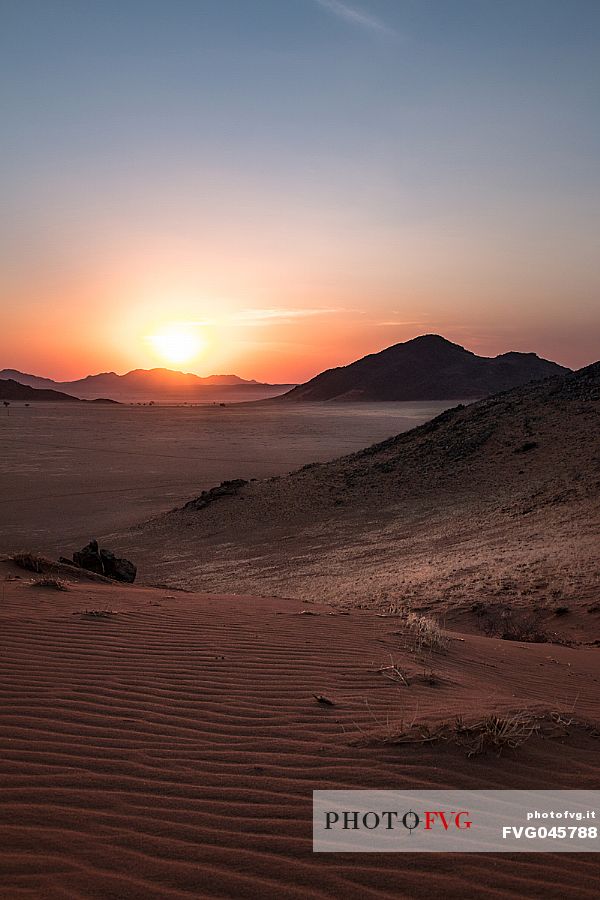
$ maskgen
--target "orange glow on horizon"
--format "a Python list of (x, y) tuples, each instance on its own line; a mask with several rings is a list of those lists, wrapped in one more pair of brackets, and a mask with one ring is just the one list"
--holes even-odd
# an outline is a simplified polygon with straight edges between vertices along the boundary
[[(588, 316), (589, 341), (584, 345), (580, 336), (581, 323), (569, 318), (568, 309), (556, 314), (562, 324), (558, 336), (555, 322), (540, 323), (517, 309), (517, 300), (504, 304), (505, 320), (499, 325), (493, 308), (470, 302), (466, 311), (452, 295), (452, 304), (440, 288), (437, 293), (414, 290), (398, 299), (388, 285), (379, 285), (377, 300), (364, 301), (361, 287), (317, 285), (311, 296), (295, 285), (261, 290), (257, 284), (240, 285), (239, 278), (204, 284), (181, 264), (177, 278), (172, 269), (126, 276), (125, 265), (114, 265), (93, 280), (85, 270), (68, 279), (61, 270), (51, 279), (46, 272), (36, 273), (32, 286), (25, 277), (12, 280), (9, 291), (14, 302), (4, 312), (0, 342), (1, 366), (66, 382), (108, 370), (122, 374), (136, 368), (175, 368), (201, 375), (230, 374), (269, 383), (296, 383), (306, 381), (325, 369), (347, 364), (365, 355), (424, 333), (438, 333), (481, 355), (492, 356), (508, 350), (534, 351), (547, 358), (573, 367), (590, 363), (596, 354), (592, 316)], [(25, 313), (33, 292), (44, 297), (44, 308), (34, 317)]]

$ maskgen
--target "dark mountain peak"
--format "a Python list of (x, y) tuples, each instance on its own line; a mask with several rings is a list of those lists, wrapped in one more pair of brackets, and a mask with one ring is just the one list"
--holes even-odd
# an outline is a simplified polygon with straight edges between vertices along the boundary
[(495, 357), (497, 359), (514, 359), (516, 360), (528, 358), (531, 359), (542, 359), (539, 355), (531, 351), (527, 352), (517, 351), (509, 351), (504, 353), (500, 354)]
[(63, 384), (67, 385), (78, 384), (84, 385), (87, 383), (93, 383), (98, 380), (109, 381), (116, 379), (120, 377), (116, 373), (111, 371), (112, 372), (103, 372), (83, 377), (72, 382), (57, 382), (57, 384)]
[(474, 358), (475, 354), (461, 345), (451, 341), (438, 334), (426, 334), (415, 338), (397, 346), (412, 354), (418, 354), (429, 359), (436, 358), (452, 360)]
[(493, 358), (478, 356), (471, 351), (436, 334), (426, 334), (366, 356), (346, 366), (324, 372), (285, 395), (286, 399), (302, 401), (315, 400), (411, 401), (432, 400), (467, 400), (480, 398), (536, 380), (567, 373), (568, 369), (529, 353), (512, 352)]
[(474, 355), (471, 351), (469, 351), (461, 345), (451, 341), (438, 334), (433, 333), (423, 334), (403, 343), (394, 346), (411, 346), (422, 347), (441, 348), (457, 350), (463, 353)]

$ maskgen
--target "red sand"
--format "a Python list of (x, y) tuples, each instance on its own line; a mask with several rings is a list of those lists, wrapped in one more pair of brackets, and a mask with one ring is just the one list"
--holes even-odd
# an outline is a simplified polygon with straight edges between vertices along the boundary
[[(565, 738), (532, 738), (525, 746), (500, 756), (466, 757), (464, 749), (449, 745), (363, 746), (357, 739), (414, 720), (444, 719), (506, 709), (574, 710), (578, 717), (598, 720), (600, 664), (599, 648), (513, 643), (477, 635), (453, 634), (448, 651), (424, 659), (402, 648), (398, 619), (356, 609), (345, 615), (297, 601), (177, 593), (76, 582), (65, 593), (33, 586), (29, 575), (4, 565), (0, 620), (2, 708), (0, 730), (0, 897), (20, 898), (339, 897), (597, 897), (600, 862), (595, 855), (519, 855), (517, 864), (510, 856), (313, 855), (311, 848), (311, 792), (319, 788), (599, 788), (598, 739), (578, 728)], [(409, 675), (433, 668), (439, 683), (394, 684), (376, 671), (392, 656)], [(336, 706), (319, 706), (312, 693), (330, 696)], [(84, 615), (85, 610), (113, 610), (107, 619)]]

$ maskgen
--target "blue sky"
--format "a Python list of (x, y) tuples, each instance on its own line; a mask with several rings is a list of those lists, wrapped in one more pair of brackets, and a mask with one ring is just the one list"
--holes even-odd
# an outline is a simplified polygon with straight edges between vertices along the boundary
[[(424, 331), (438, 331), (484, 353), (530, 348), (575, 366), (599, 357), (600, 305), (598, 301), (600, 2), (533, 0), (197, 0), (103, 2), (2, 0), (0, 91), (3, 122), (0, 223), (3, 302), (7, 309), (4, 341), (23, 342), (29, 317), (45, 323), (30, 350), (37, 353), (48, 326), (62, 333), (76, 306), (100, 305), (122, 317), (122, 338), (100, 333), (88, 347), (90, 362), (104, 358), (118, 368), (138, 360), (144, 333), (166, 314), (180, 321), (222, 321), (208, 342), (210, 353), (199, 368), (236, 367), (255, 378), (255, 361), (262, 358), (266, 374), (296, 378)], [(39, 361), (57, 374), (73, 349), (68, 342)], [(274, 309), (309, 310), (302, 328), (267, 314)], [(249, 335), (245, 323), (253, 309), (264, 326)], [(20, 349), (23, 365), (36, 362)]]

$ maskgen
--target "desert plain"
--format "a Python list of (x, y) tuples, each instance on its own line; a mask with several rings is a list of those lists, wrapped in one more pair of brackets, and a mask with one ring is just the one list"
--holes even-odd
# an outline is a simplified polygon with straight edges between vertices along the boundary
[[(0, 772), (0, 896), (8, 898), (254, 898), (597, 897), (600, 869), (597, 854), (314, 854), (311, 841), (311, 801), (313, 789), (466, 788), (597, 789), (600, 769), (599, 443), (600, 371), (597, 364), (573, 375), (532, 384), (471, 404), (393, 405), (223, 408), (14, 409), (3, 423), (5, 511), (2, 541)], [(138, 580), (126, 586), (55, 561), (93, 536), (137, 562)]]
[(226, 479), (277, 476), (311, 462), (331, 459), (420, 424), (452, 404), (428, 401), (408, 403), (270, 405), (260, 403), (181, 405), (99, 405), (48, 403), (14, 404), (0, 415), (0, 552), (11, 552), (19, 548), (33, 548), (42, 553), (70, 553), (91, 538), (136, 523), (186, 502), (190, 497)]

